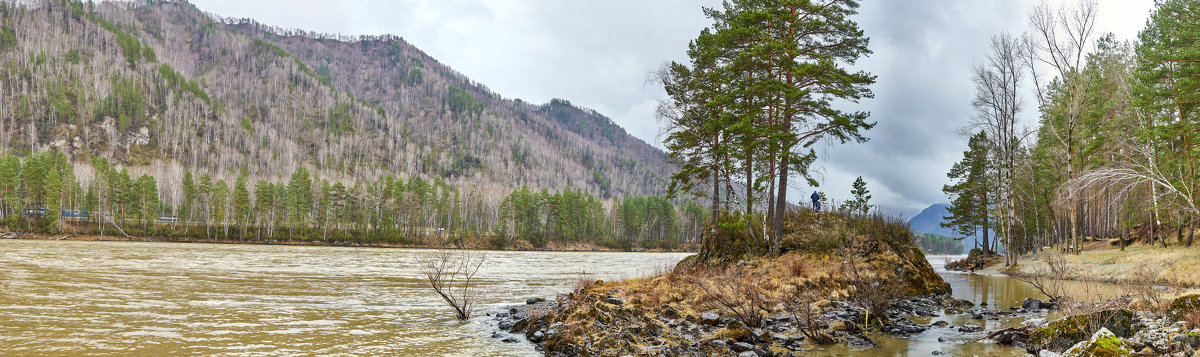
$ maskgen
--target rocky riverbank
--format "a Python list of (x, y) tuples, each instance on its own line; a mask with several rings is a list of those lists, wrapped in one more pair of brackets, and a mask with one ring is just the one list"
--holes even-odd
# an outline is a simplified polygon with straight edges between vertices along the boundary
[(1074, 357), (1097, 356), (1162, 356), (1191, 357), (1200, 356), (1200, 295), (1192, 294), (1176, 298), (1163, 310), (1153, 310), (1132, 311), (1128, 307), (1143, 307), (1130, 303), (1134, 299), (1128, 296), (1110, 300), (1100, 304), (1086, 307), (1084, 313), (1072, 314), (1048, 321), (1044, 319), (1029, 319), (1023, 326), (989, 332), (987, 338), (999, 343), (1024, 348), (1035, 356)]
[[(870, 349), (877, 345), (873, 338), (919, 334), (932, 329), (945, 329), (966, 339), (983, 337), (983, 320), (1011, 312), (989, 310), (949, 297), (949, 288), (911, 241), (911, 234), (902, 223), (873, 218), (848, 218), (829, 213), (790, 221), (784, 239), (784, 254), (774, 257), (749, 254), (758, 249), (737, 246), (743, 237), (710, 237), (707, 249), (677, 265), (673, 271), (656, 276), (622, 281), (580, 281), (572, 292), (551, 299), (531, 300), (492, 315), (496, 340), (515, 342), (525, 338), (548, 355), (595, 355), (708, 356), (712, 355), (773, 356), (799, 355), (830, 348)], [(955, 325), (928, 319), (949, 313), (977, 317), (980, 322)]]

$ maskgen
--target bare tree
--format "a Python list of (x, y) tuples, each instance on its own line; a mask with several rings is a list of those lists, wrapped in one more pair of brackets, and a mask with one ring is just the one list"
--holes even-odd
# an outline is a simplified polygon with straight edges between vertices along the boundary
[(441, 250), (422, 259), (422, 272), (426, 277), (431, 288), (449, 305), (455, 310), (456, 317), (460, 320), (467, 320), (471, 314), (478, 297), (478, 292), (473, 284), (476, 275), (486, 260), (486, 254), (476, 251), (461, 251), (457, 253), (447, 250)]
[[(1074, 178), (1075, 170), (1071, 156), (1081, 147), (1076, 137), (1084, 110), (1084, 102), (1089, 89), (1082, 75), (1081, 66), (1094, 30), (1097, 6), (1095, 0), (1081, 0), (1075, 7), (1061, 7), (1054, 11), (1044, 2), (1030, 14), (1030, 25), (1032, 32), (1025, 35), (1024, 63), (1031, 73), (1040, 105), (1044, 112), (1051, 104), (1048, 91), (1041, 82), (1038, 68), (1044, 66), (1052, 68), (1065, 90), (1065, 124), (1061, 130), (1052, 126), (1051, 135), (1067, 150), (1063, 151), (1067, 180)], [(1070, 249), (1078, 253), (1082, 243), (1077, 231), (1076, 200), (1065, 203), (1069, 223)]]
[(1020, 67), (1020, 60), (1022, 53), (1021, 42), (1015, 37), (1005, 32), (991, 39), (991, 52), (986, 62), (975, 66), (973, 70), (973, 80), (976, 92), (972, 104), (975, 113), (970, 123), (960, 130), (960, 134), (970, 135), (981, 130), (986, 133), (996, 162), (995, 182), (998, 199), (998, 216), (1000, 233), (1010, 254), (1006, 254), (1006, 263), (1010, 265), (1015, 264), (1014, 255), (1010, 252), (1013, 245), (1012, 234), (1016, 208), (1016, 196), (1013, 191), (1015, 186), (1014, 175), (1016, 168), (1016, 160), (1021, 143), (1031, 132), (1026, 129), (1018, 129), (1018, 115), (1024, 107), (1021, 98), (1020, 88), (1024, 73)]

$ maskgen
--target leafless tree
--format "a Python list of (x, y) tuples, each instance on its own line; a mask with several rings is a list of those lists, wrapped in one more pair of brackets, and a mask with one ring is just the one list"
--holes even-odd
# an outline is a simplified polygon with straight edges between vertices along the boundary
[(460, 320), (469, 319), (480, 294), (475, 286), (475, 277), (486, 260), (486, 254), (478, 251), (460, 251), (440, 250), (435, 253), (425, 257), (422, 261), (422, 272), (425, 276), (429, 285), (448, 305), (454, 309), (456, 317)]
[[(1013, 228), (1016, 214), (1015, 174), (1017, 167), (1017, 157), (1022, 141), (1031, 134), (1028, 129), (1018, 127), (1018, 115), (1022, 111), (1021, 86), (1024, 74), (1020, 61), (1022, 52), (1021, 41), (1006, 32), (991, 38), (991, 52), (986, 62), (976, 65), (973, 70), (973, 80), (976, 92), (972, 102), (974, 114), (968, 125), (960, 129), (960, 134), (967, 136), (983, 130), (989, 140), (997, 167), (994, 173), (999, 205), (998, 214), (1000, 236), (1005, 240), (1005, 247), (1013, 247)], [(1008, 265), (1015, 264), (1014, 254), (1005, 254)]]
[[(1076, 136), (1084, 110), (1084, 101), (1089, 89), (1082, 75), (1081, 66), (1092, 39), (1095, 24), (1097, 3), (1093, 0), (1082, 0), (1072, 7), (1060, 7), (1054, 12), (1046, 2), (1038, 6), (1030, 16), (1031, 31), (1025, 34), (1023, 42), (1025, 46), (1024, 64), (1031, 73), (1040, 106), (1044, 111), (1049, 105), (1049, 91), (1041, 80), (1039, 67), (1050, 66), (1064, 88), (1066, 97), (1065, 124), (1060, 130), (1052, 126), (1051, 135), (1066, 149), (1063, 153), (1067, 180), (1073, 178), (1076, 170), (1071, 157), (1080, 146)], [(1077, 230), (1077, 201), (1066, 202), (1067, 217), (1069, 221), (1070, 250), (1079, 252), (1082, 243)]]

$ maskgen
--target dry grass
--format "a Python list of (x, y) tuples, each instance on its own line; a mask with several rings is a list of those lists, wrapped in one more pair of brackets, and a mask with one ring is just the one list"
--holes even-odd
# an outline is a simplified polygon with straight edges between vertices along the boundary
[[(1123, 252), (1113, 248), (1100, 250), (1086, 251), (1078, 255), (1063, 255), (1064, 263), (1072, 267), (1072, 272), (1064, 278), (1074, 280), (1090, 280), (1115, 283), (1128, 283), (1134, 280), (1143, 280), (1144, 277), (1136, 276), (1135, 272), (1140, 269), (1157, 272), (1152, 281), (1157, 284), (1166, 284), (1184, 287), (1200, 287), (1200, 274), (1193, 273), (1200, 270), (1200, 248), (1173, 247), (1163, 248), (1156, 246), (1130, 246)], [(1027, 274), (1050, 270), (1040, 257), (1045, 254), (1039, 254), (1039, 259), (1024, 258), (1016, 271)]]
[(1200, 311), (1192, 311), (1184, 317), (1183, 322), (1184, 320), (1187, 324), (1188, 329), (1195, 329), (1200, 328)]

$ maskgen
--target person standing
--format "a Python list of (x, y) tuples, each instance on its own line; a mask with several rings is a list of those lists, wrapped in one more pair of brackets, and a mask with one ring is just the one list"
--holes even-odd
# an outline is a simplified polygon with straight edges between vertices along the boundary
[(815, 212), (819, 212), (820, 210), (820, 195), (818, 192), (814, 191), (810, 197), (812, 201), (813, 205), (813, 208)]

